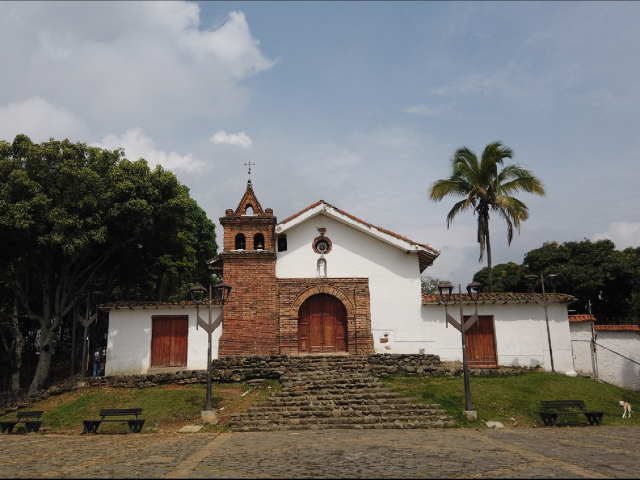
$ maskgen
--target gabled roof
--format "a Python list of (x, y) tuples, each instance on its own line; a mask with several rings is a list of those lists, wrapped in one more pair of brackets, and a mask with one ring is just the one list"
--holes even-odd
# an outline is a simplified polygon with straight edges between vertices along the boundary
[[(518, 303), (535, 303), (534, 298), (535, 294), (529, 293), (485, 293), (481, 292), (478, 304), (495, 304)], [(433, 304), (444, 304), (444, 297), (439, 294), (432, 294), (426, 293), (422, 295), (422, 305)], [(567, 304), (575, 302), (578, 299), (568, 294), (556, 294), (558, 302)], [(457, 304), (459, 298), (457, 293), (453, 293), (449, 301), (449, 305)], [(467, 304), (474, 303), (468, 294), (462, 294), (462, 302)]]
[(280, 234), (318, 215), (325, 215), (339, 222), (352, 227), (377, 239), (409, 253), (415, 252), (419, 255), (420, 272), (424, 271), (428, 266), (432, 265), (434, 260), (439, 256), (440, 252), (433, 248), (425, 244), (421, 244), (398, 234), (364, 221), (322, 200), (320, 200), (297, 213), (285, 219), (276, 226), (276, 232)]
[(248, 204), (252, 206), (254, 215), (265, 214), (253, 190), (251, 180), (248, 180), (247, 187), (246, 191), (238, 205), (235, 211), (236, 216), (246, 214), (246, 208)]

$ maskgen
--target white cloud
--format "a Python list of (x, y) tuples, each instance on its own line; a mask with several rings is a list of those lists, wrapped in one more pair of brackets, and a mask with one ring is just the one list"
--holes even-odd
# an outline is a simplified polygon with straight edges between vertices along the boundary
[(251, 35), (244, 13), (240, 12), (230, 12), (228, 21), (217, 30), (204, 32), (191, 28), (178, 38), (179, 43), (187, 50), (198, 55), (213, 54), (226, 64), (235, 77), (239, 79), (272, 68), (278, 60), (272, 60), (263, 56), (258, 47), (260, 42)]
[(243, 132), (239, 132), (238, 134), (227, 134), (224, 130), (220, 130), (213, 135), (210, 139), (210, 141), (217, 145), (222, 143), (232, 145), (240, 146), (244, 148), (250, 148), (252, 145), (252, 141), (250, 137)]
[(623, 249), (629, 247), (636, 247), (640, 246), (640, 223), (632, 222), (619, 221), (617, 222), (611, 222), (607, 231), (600, 233), (596, 233), (592, 238), (593, 241), (604, 239), (609, 239), (615, 243), (617, 249)]
[(120, 131), (139, 125), (157, 135), (194, 116), (209, 118), (229, 118), (238, 115), (249, 100), (250, 90), (238, 82), (273, 67), (277, 61), (264, 57), (259, 48), (259, 42), (252, 35), (243, 12), (231, 12), (223, 23), (215, 28), (200, 27), (200, 6), (189, 2), (2, 2), (0, 6), (0, 17), (3, 21), (0, 31), (0, 64), (11, 65), (11, 70), (5, 69), (0, 87), (0, 105), (38, 96), (59, 108), (82, 113), (84, 121), (97, 133)]
[(144, 134), (140, 128), (136, 128), (127, 131), (120, 137), (113, 134), (108, 135), (99, 143), (93, 145), (106, 149), (113, 150), (119, 148), (124, 148), (126, 158), (133, 161), (144, 158), (152, 169), (157, 165), (169, 170), (177, 170), (192, 171), (197, 170), (205, 164), (196, 158), (190, 153), (184, 156), (179, 155), (175, 150), (168, 153), (155, 149), (155, 143), (152, 139)]
[(0, 138), (11, 142), (17, 134), (25, 134), (30, 137), (32, 141), (38, 143), (46, 141), (52, 137), (58, 140), (67, 138), (73, 142), (86, 140), (90, 133), (90, 130), (82, 118), (65, 108), (56, 107), (39, 96), (35, 96), (20, 102), (10, 102), (6, 105), (0, 106)]
[(453, 109), (449, 106), (443, 106), (431, 107), (427, 105), (413, 105), (413, 106), (405, 108), (404, 111), (413, 115), (419, 115), (423, 117), (444, 118), (458, 118), (458, 115), (453, 113)]

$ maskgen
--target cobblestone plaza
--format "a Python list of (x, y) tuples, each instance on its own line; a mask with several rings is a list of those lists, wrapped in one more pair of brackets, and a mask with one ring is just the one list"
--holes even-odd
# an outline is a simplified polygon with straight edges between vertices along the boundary
[(207, 434), (102, 434), (92, 435), (16, 434), (0, 436), (0, 478), (250, 478), (408, 478), (460, 477), (626, 478), (637, 478), (640, 464), (640, 429), (633, 427), (572, 427), (490, 430), (460, 429), (402, 430), (334, 430)]

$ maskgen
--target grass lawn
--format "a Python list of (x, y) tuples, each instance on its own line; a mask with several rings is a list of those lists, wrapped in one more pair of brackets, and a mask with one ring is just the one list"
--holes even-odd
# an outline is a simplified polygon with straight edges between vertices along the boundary
[[(467, 421), (461, 416), (465, 405), (463, 377), (436, 377), (394, 376), (382, 378), (383, 383), (419, 403), (439, 404), (463, 427), (484, 427), (483, 421), (500, 421), (508, 428), (515, 426), (509, 418), (514, 418), (518, 427), (543, 426), (539, 413), (541, 400), (584, 400), (588, 409), (604, 411), (603, 425), (640, 425), (640, 392), (633, 392), (585, 378), (540, 372), (529, 372), (513, 377), (470, 377), (472, 405), (478, 413), (478, 421)], [(82, 430), (82, 419), (96, 419), (101, 408), (124, 408), (141, 407), (146, 421), (142, 433), (176, 432), (181, 426), (198, 422), (205, 403), (206, 384), (182, 385), (168, 384), (144, 389), (128, 388), (90, 387), (54, 396), (21, 408), (21, 410), (43, 410), (43, 426), (52, 433), (79, 434)], [(204, 426), (203, 431), (226, 431), (225, 423), (230, 415), (250, 407), (252, 403), (267, 400), (269, 394), (282, 387), (278, 381), (268, 381), (263, 389), (253, 389), (242, 383), (212, 383), (213, 406), (219, 409), (221, 426)], [(584, 415), (560, 416), (558, 425), (589, 425)], [(102, 424), (97, 432), (126, 432), (128, 427), (118, 422)], [(634, 410), (631, 419), (621, 419), (622, 412), (618, 405), (619, 400), (628, 401)], [(15, 418), (15, 412), (5, 415), (2, 419)], [(17, 428), (25, 429), (20, 423)]]
[[(75, 434), (82, 432), (82, 420), (99, 418), (98, 413), (101, 408), (130, 408), (139, 407), (143, 409), (142, 417), (146, 420), (142, 433), (152, 433), (166, 431), (176, 432), (181, 426), (197, 422), (206, 402), (206, 384), (182, 385), (167, 384), (160, 386), (141, 389), (133, 388), (91, 387), (54, 396), (21, 408), (21, 410), (44, 410), (42, 418), (43, 426), (52, 433)], [(268, 381), (264, 388), (255, 390), (242, 383), (212, 383), (212, 404), (216, 409), (224, 408), (220, 412), (221, 426), (205, 426), (203, 431), (225, 431), (224, 423), (231, 413), (236, 413), (250, 406), (252, 402), (264, 401), (271, 392), (280, 388), (279, 382)], [(128, 432), (127, 426), (117, 422), (110, 422), (100, 425), (98, 432)], [(1, 420), (15, 418), (15, 412), (5, 415)], [(14, 431), (25, 427), (19, 424)]]
[[(498, 421), (508, 428), (514, 424), (509, 418), (515, 418), (518, 427), (544, 426), (538, 413), (541, 408), (541, 400), (584, 400), (588, 410), (605, 411), (602, 425), (640, 425), (640, 392), (634, 392), (581, 377), (568, 377), (564, 375), (541, 372), (529, 372), (513, 377), (470, 377), (471, 404), (478, 413), (478, 421), (466, 421), (462, 415), (465, 404), (463, 377), (439, 377), (431, 378), (407, 376), (394, 376), (381, 379), (383, 383), (420, 403), (438, 403), (463, 427), (483, 426), (482, 421)], [(557, 425), (589, 425), (585, 415), (560, 415)], [(621, 400), (629, 401), (634, 411), (631, 418), (621, 419), (622, 411), (617, 404)]]

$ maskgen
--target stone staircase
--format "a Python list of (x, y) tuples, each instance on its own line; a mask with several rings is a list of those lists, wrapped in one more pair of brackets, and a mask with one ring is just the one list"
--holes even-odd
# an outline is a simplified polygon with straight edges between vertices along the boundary
[(366, 355), (345, 355), (341, 356), (322, 356), (290, 357), (288, 372), (280, 378), (284, 385), (281, 391), (271, 394), (269, 402), (254, 403), (246, 412), (231, 415), (228, 425), (233, 432), (288, 430), (410, 428), (439, 428), (456, 427), (455, 420), (437, 405), (414, 404), (399, 394), (383, 386), (373, 373)]

